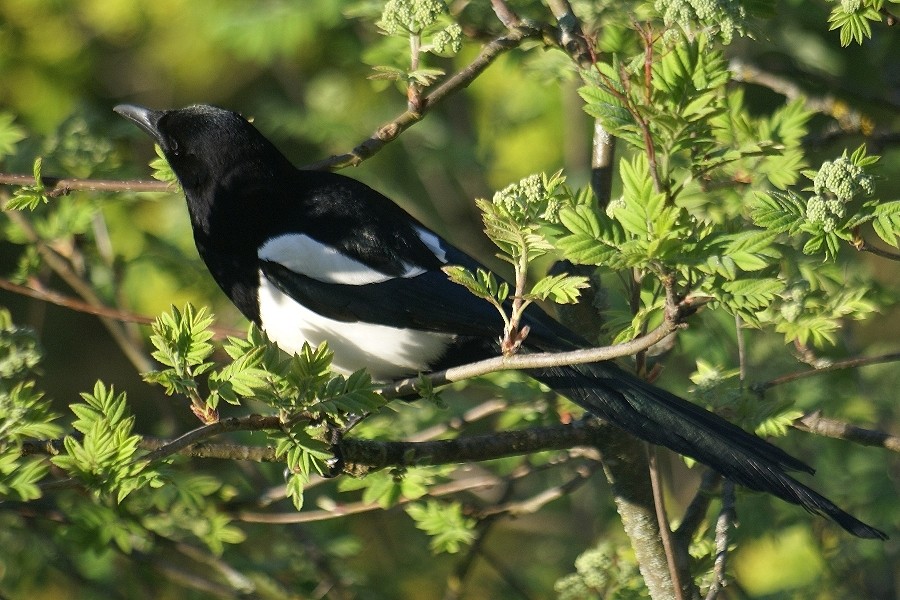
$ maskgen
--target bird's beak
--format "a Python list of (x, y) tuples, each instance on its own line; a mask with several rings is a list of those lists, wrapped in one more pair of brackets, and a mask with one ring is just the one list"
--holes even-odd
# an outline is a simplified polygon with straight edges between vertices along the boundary
[(158, 122), (164, 111), (158, 111), (134, 105), (122, 104), (114, 107), (115, 112), (133, 122), (150, 135), (161, 145), (161, 134), (158, 128)]

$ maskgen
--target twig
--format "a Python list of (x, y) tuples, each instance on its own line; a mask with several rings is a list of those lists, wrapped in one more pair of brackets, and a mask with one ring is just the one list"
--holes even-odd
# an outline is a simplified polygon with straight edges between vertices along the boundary
[[(44, 262), (80, 296), (89, 304), (98, 307), (105, 307), (104, 303), (89, 284), (72, 268), (68, 260), (55, 252), (39, 235), (28, 220), (21, 214), (15, 211), (6, 211), (6, 215), (15, 225), (21, 229), (30, 242), (35, 245)], [(101, 322), (127, 357), (139, 372), (146, 372), (152, 369), (152, 363), (143, 350), (127, 333), (120, 323), (108, 317), (100, 316)]]
[(687, 549), (694, 534), (705, 521), (707, 511), (715, 494), (716, 490), (723, 479), (719, 473), (708, 468), (702, 476), (701, 483), (691, 502), (686, 509), (680, 524), (674, 533), (680, 548)]
[[(810, 110), (833, 117), (844, 131), (859, 131), (867, 118), (860, 112), (852, 108), (845, 102), (832, 95), (818, 96), (811, 96), (795, 82), (776, 74), (765, 71), (754, 65), (745, 62), (739, 59), (732, 59), (729, 65), (732, 77), (736, 81), (751, 83), (766, 87), (790, 100), (802, 98), (806, 107)], [(881, 100), (887, 102), (886, 97)]]
[(495, 414), (501, 413), (507, 409), (509, 405), (508, 401), (497, 399), (493, 399), (484, 402), (468, 410), (461, 417), (452, 417), (447, 421), (419, 431), (408, 439), (413, 442), (424, 441), (434, 439), (443, 435), (450, 431), (459, 431), (468, 425)]
[(502, 24), (509, 29), (513, 29), (521, 25), (521, 20), (517, 14), (509, 7), (505, 0), (491, 0), (491, 6), (495, 14)]
[(518, 574), (516, 569), (512, 569), (501, 563), (499, 558), (492, 552), (483, 551), (481, 555), (487, 564), (489, 564), (501, 578), (515, 593), (515, 597), (524, 600), (530, 600), (534, 597), (528, 590), (522, 577)]
[[(489, 534), (500, 517), (499, 513), (479, 518), (474, 532), (475, 536), (464, 557), (458, 562), (447, 578), (443, 600), (457, 600), (462, 594), (466, 580), (478, 556), (483, 554), (484, 546)], [(526, 462), (504, 479), (504, 488), (497, 503), (505, 503), (512, 497), (515, 487), (515, 482), (520, 478), (515, 475), (531, 471)]]
[(900, 452), (900, 437), (880, 431), (862, 428), (834, 419), (823, 417), (820, 412), (816, 411), (803, 416), (793, 422), (793, 426), (797, 429), (826, 437), (840, 439), (867, 446), (881, 447), (896, 452)]
[(421, 104), (416, 111), (406, 111), (391, 121), (379, 127), (371, 137), (358, 145), (348, 153), (333, 156), (303, 167), (310, 170), (338, 169), (349, 166), (355, 166), (373, 155), (411, 126), (418, 122), (429, 112), (430, 108), (437, 104), (453, 93), (466, 87), (473, 81), (502, 54), (518, 46), (524, 40), (543, 36), (542, 30), (534, 27), (519, 25), (504, 35), (496, 38), (485, 46), (477, 57), (467, 66), (453, 75), (422, 99)]
[[(635, 354), (649, 348), (682, 327), (681, 318), (709, 302), (709, 298), (687, 298), (676, 307), (676, 313), (672, 318), (668, 318), (654, 330), (634, 340), (613, 346), (583, 349), (567, 352), (518, 354), (511, 356), (500, 356), (434, 373), (427, 376), (434, 387), (502, 370), (523, 370), (575, 364), (598, 362)], [(415, 394), (419, 386), (419, 378), (410, 378), (387, 385), (379, 390), (386, 398), (395, 398)]]
[[(294, 511), (282, 513), (263, 513), (252, 511), (239, 511), (230, 515), (236, 520), (246, 522), (276, 524), (293, 524), (323, 521), (383, 509), (381, 505), (375, 502), (356, 502), (337, 505), (333, 508), (298, 512)], [(443, 484), (432, 486), (428, 493), (429, 497), (440, 497), (461, 492), (494, 487), (499, 484), (498, 477), (491, 475), (486, 475), (458, 480)], [(404, 505), (413, 501), (407, 498), (401, 498), (396, 505)]]
[(239, 418), (228, 418), (214, 423), (203, 425), (159, 446), (139, 459), (142, 461), (153, 462), (181, 452), (186, 449), (202, 441), (226, 432), (245, 431), (277, 430), (283, 428), (284, 424), (277, 416), (267, 416), (254, 414)]
[(682, 583), (682, 572), (678, 565), (673, 537), (666, 512), (661, 480), (659, 474), (659, 468), (657, 458), (657, 449), (648, 443), (644, 444), (647, 454), (651, 486), (658, 527), (665, 554), (667, 565), (672, 582), (675, 600), (684, 600), (684, 587)]
[(21, 285), (4, 278), (0, 278), (0, 289), (41, 301), (46, 302), (78, 312), (91, 315), (106, 317), (117, 321), (144, 324), (151, 324), (156, 320), (152, 317), (125, 310), (104, 306), (93, 305), (73, 297), (64, 295), (54, 291)]
[(874, 255), (883, 258), (895, 261), (900, 261), (900, 254), (883, 249), (877, 246), (873, 246), (864, 240), (858, 238), (853, 245), (859, 251), (866, 252)]
[[(0, 278), (0, 289), (52, 304), (78, 312), (91, 315), (106, 317), (120, 322), (150, 325), (156, 321), (155, 317), (126, 310), (109, 307), (103, 305), (97, 306), (43, 287), (31, 287), (17, 284), (7, 279)], [(227, 327), (211, 326), (215, 339), (223, 339), (229, 336), (243, 336), (246, 331)], [(40, 282), (34, 280), (33, 284), (38, 285)]]
[(592, 460), (576, 468), (574, 476), (559, 485), (545, 489), (526, 499), (501, 503), (478, 512), (480, 516), (485, 517), (498, 515), (519, 516), (535, 513), (549, 503), (574, 492), (588, 481), (595, 472), (601, 468), (601, 462)]
[(864, 357), (839, 361), (823, 367), (811, 370), (795, 372), (778, 377), (765, 382), (758, 383), (751, 386), (752, 390), (758, 393), (763, 392), (776, 386), (838, 370), (856, 368), (877, 364), (900, 361), (900, 353), (890, 353), (871, 357)]
[[(145, 180), (115, 180), (64, 178), (49, 176), (42, 176), (41, 182), (45, 189), (45, 195), (52, 197), (66, 195), (73, 191), (128, 192), (173, 192), (174, 188), (168, 182)], [(0, 173), (0, 185), (28, 186), (36, 183), (33, 176), (22, 174), (8, 174)]]
[(725, 480), (723, 485), (722, 496), (722, 505), (716, 526), (716, 554), (714, 562), (713, 580), (707, 593), (706, 600), (715, 600), (727, 584), (726, 574), (731, 524), (734, 520), (735, 512), (735, 487), (733, 482)]

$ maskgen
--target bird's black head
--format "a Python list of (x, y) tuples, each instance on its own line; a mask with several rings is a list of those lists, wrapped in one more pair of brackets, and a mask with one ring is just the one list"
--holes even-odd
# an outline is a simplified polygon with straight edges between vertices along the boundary
[(133, 122), (150, 135), (158, 143), (186, 193), (201, 191), (215, 181), (227, 177), (234, 168), (253, 168), (259, 162), (279, 164), (284, 159), (278, 151), (245, 119), (238, 113), (207, 105), (198, 105), (172, 110), (155, 110), (133, 105), (118, 105), (113, 110)]

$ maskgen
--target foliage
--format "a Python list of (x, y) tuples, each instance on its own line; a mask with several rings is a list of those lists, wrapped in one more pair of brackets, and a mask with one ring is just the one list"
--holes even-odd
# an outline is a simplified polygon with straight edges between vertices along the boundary
[[(241, 322), (198, 263), (174, 176), (158, 149), (148, 171), (149, 149), (110, 113), (111, 96), (159, 106), (211, 102), (240, 109), (299, 163), (346, 152), (374, 131), (377, 140), (413, 114), (417, 123), (352, 174), (389, 194), (462, 247), (479, 248), (480, 238), (465, 236), (478, 216), (500, 260), (489, 269), (446, 268), (449, 277), (496, 307), (507, 354), (519, 350), (519, 315), (534, 302), (577, 316), (585, 336), (618, 342), (633, 339), (661, 322), (671, 299), (710, 299), (668, 352), (658, 348), (638, 357), (637, 367), (700, 404), (790, 449), (794, 419), (813, 411), (883, 430), (896, 421), (893, 367), (814, 372), (782, 392), (760, 384), (784, 374), (891, 349), (900, 222), (888, 65), (897, 45), (885, 27), (898, 3), (870, 0), (832, 2), (701, 0), (607, 3), (573, 1), (571, 15), (553, 14), (560, 2), (448, 3), (438, 0), (266, 2), (174, 0), (165, 6), (140, 2), (8, 3), (2, 6), (0, 160), (4, 171), (28, 173), (33, 182), (0, 191), (1, 278), (70, 307), (132, 319), (135, 312), (158, 315), (147, 330), (106, 319), (109, 341), (94, 322), (52, 309), (45, 315), (11, 293), (0, 297), (0, 380), (0, 592), (10, 596), (311, 597), (436, 597), (456, 592), (492, 597), (545, 596), (553, 585), (560, 598), (646, 598), (647, 592), (602, 483), (572, 493), (594, 454), (578, 449), (428, 467), (405, 455), (381, 470), (344, 464), (340, 443), (444, 443), (571, 423), (580, 412), (521, 373), (505, 373), (437, 388), (424, 374), (417, 378), (421, 400), (388, 402), (366, 373), (336, 374), (326, 345), (286, 356), (252, 325), (243, 336), (228, 327)], [(728, 574), (746, 590), (759, 540), (797, 530), (788, 552), (808, 558), (803, 583), (777, 583), (758, 594), (812, 596), (890, 595), (882, 572), (888, 550), (859, 544), (786, 504), (738, 491), (739, 528), (729, 530)], [(897, 526), (896, 500), (879, 450), (807, 437), (799, 440), (822, 474), (812, 485), (885, 530)], [(170, 184), (159, 194), (54, 190), (46, 177), (148, 177)], [(595, 126), (617, 139), (610, 196), (597, 196), (582, 146)], [(720, 555), (710, 517), (701, 518), (689, 547), (690, 577), (705, 592)], [(676, 520), (690, 491), (676, 470), (668, 513)], [(524, 38), (478, 66), (487, 43), (514, 32)], [(740, 61), (774, 70), (755, 82), (739, 76)], [(455, 86), (441, 102), (426, 103), (426, 92), (452, 80)], [(510, 30), (497, 17), (505, 6), (517, 18)], [(442, 590), (448, 559), (456, 566)], [(549, 262), (569, 261), (546, 275)]]
[(389, 0), (385, 3), (381, 18), (377, 24), (384, 34), (408, 39), (410, 48), (409, 68), (405, 69), (382, 65), (374, 66), (376, 73), (371, 78), (403, 81), (411, 85), (425, 87), (433, 84), (437, 79), (445, 74), (441, 69), (424, 67), (422, 63), (425, 55), (430, 54), (437, 56), (452, 56), (460, 52), (462, 40), (462, 29), (447, 15), (447, 7), (443, 0)]
[(840, 41), (842, 46), (847, 46), (854, 42), (861, 44), (867, 39), (872, 37), (872, 31), (870, 22), (880, 22), (882, 18), (880, 11), (884, 5), (884, 0), (842, 0), (836, 3), (828, 18), (831, 30), (840, 29)]
[[(509, 285), (494, 276), (480, 268), (474, 273), (461, 266), (442, 267), (452, 281), (464, 286), (475, 295), (488, 301), (497, 309), (503, 321), (505, 338), (515, 337), (524, 310), (533, 302), (549, 300), (559, 304), (569, 304), (577, 302), (580, 290), (588, 286), (587, 277), (562, 274), (545, 276), (527, 288), (526, 279), (531, 262), (551, 251), (553, 247), (541, 231), (541, 222), (555, 223), (565, 192), (561, 189), (565, 179), (558, 173), (549, 177), (545, 174), (532, 175), (496, 193), (491, 202), (481, 199), (475, 201), (481, 210), (487, 236), (502, 251), (496, 256), (514, 266), (516, 287), (510, 304), (506, 304), (509, 297)], [(517, 341), (509, 341), (507, 352), (514, 352), (518, 346)]]
[(417, 527), (432, 536), (431, 543), (432, 550), (436, 552), (446, 552), (452, 554), (459, 552), (462, 546), (470, 544), (474, 539), (474, 534), (473, 530), (475, 523), (472, 519), (465, 518), (462, 511), (462, 506), (458, 503), (442, 504), (434, 500), (430, 500), (425, 503), (416, 503), (407, 508), (407, 512), (416, 523)]
[(565, 576), (555, 583), (554, 588), (560, 600), (583, 600), (600, 597), (618, 600), (634, 600), (647, 597), (647, 591), (640, 576), (637, 563), (629, 552), (615, 546), (610, 542), (602, 542), (595, 547), (585, 551), (574, 562), (576, 572)]

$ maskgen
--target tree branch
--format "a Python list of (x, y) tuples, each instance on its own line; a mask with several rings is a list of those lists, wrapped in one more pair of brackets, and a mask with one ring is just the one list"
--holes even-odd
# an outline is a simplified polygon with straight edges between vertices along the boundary
[[(689, 297), (674, 307), (672, 312), (667, 311), (667, 318), (660, 326), (648, 333), (631, 341), (607, 347), (597, 347), (557, 353), (522, 353), (510, 356), (499, 356), (425, 375), (435, 387), (502, 370), (522, 370), (605, 361), (635, 354), (649, 348), (683, 327), (683, 319), (711, 300), (704, 297)], [(387, 385), (378, 391), (387, 398), (396, 398), (415, 394), (420, 384), (419, 378), (409, 378)]]
[(735, 515), (735, 484), (726, 479), (723, 484), (722, 499), (722, 505), (716, 525), (716, 555), (714, 561), (713, 580), (707, 593), (706, 600), (715, 600), (727, 584), (726, 570), (730, 538), (729, 534)]
[[(44, 194), (49, 197), (56, 197), (68, 194), (73, 191), (124, 192), (172, 192), (176, 190), (167, 182), (151, 180), (115, 180), (64, 178), (49, 176), (42, 176), (41, 182), (45, 189)], [(0, 173), (0, 185), (27, 186), (36, 184), (33, 175)]]
[(886, 250), (871, 244), (860, 238), (854, 242), (854, 246), (857, 250), (869, 253), (879, 257), (895, 261), (900, 261), (900, 254)]
[[(843, 131), (860, 131), (863, 127), (863, 123), (868, 119), (865, 115), (849, 106), (846, 102), (832, 95), (818, 96), (811, 96), (796, 82), (776, 74), (765, 71), (757, 66), (735, 58), (729, 64), (729, 69), (735, 81), (757, 84), (782, 95), (789, 100), (802, 98), (806, 107), (810, 110), (830, 116), (835, 119)], [(887, 97), (882, 100), (887, 102)]]
[[(454, 439), (419, 442), (365, 440), (346, 438), (339, 443), (339, 449), (349, 472), (357, 472), (362, 468), (370, 470), (392, 467), (429, 466), (481, 461), (545, 451), (569, 449), (579, 446), (597, 446), (612, 427), (596, 419), (587, 419), (572, 423), (493, 433)], [(282, 430), (283, 424), (279, 417), (254, 414), (243, 417), (226, 419), (194, 429), (172, 440), (166, 440), (147, 436), (142, 439), (140, 447), (150, 452), (136, 460), (143, 462), (154, 462), (175, 455), (191, 457), (268, 462), (276, 461), (274, 449), (268, 447), (231, 444), (213, 444), (205, 441), (224, 433), (243, 431)], [(64, 450), (62, 440), (24, 442), (22, 449), (22, 455), (58, 454)]]
[[(121, 322), (149, 325), (155, 322), (155, 317), (122, 309), (114, 308), (103, 305), (94, 305), (43, 287), (38, 280), (31, 281), (31, 286), (20, 285), (4, 278), (0, 278), (0, 289), (38, 300), (46, 302), (81, 313), (108, 318)], [(211, 329), (216, 339), (223, 339), (228, 336), (243, 336), (245, 331), (227, 327), (213, 326)]]
[(751, 388), (754, 392), (761, 393), (776, 386), (838, 370), (856, 368), (877, 364), (900, 361), (900, 352), (870, 357), (862, 357), (835, 362), (827, 366), (811, 370), (794, 372), (763, 382), (752, 385)]
[(834, 419), (823, 417), (820, 412), (816, 411), (803, 416), (793, 422), (793, 426), (797, 429), (819, 435), (853, 442), (861, 445), (881, 447), (896, 452), (900, 452), (900, 436), (896, 436), (880, 431), (862, 428)]
[(502, 36), (496, 38), (485, 46), (477, 57), (468, 65), (453, 75), (423, 98), (418, 110), (408, 110), (378, 128), (372, 136), (358, 145), (347, 153), (330, 157), (302, 167), (311, 170), (334, 170), (350, 166), (356, 166), (376, 153), (410, 127), (421, 120), (431, 108), (453, 93), (465, 88), (471, 83), (502, 54), (516, 47), (525, 40), (542, 37), (544, 32), (540, 28), (518, 24)]

